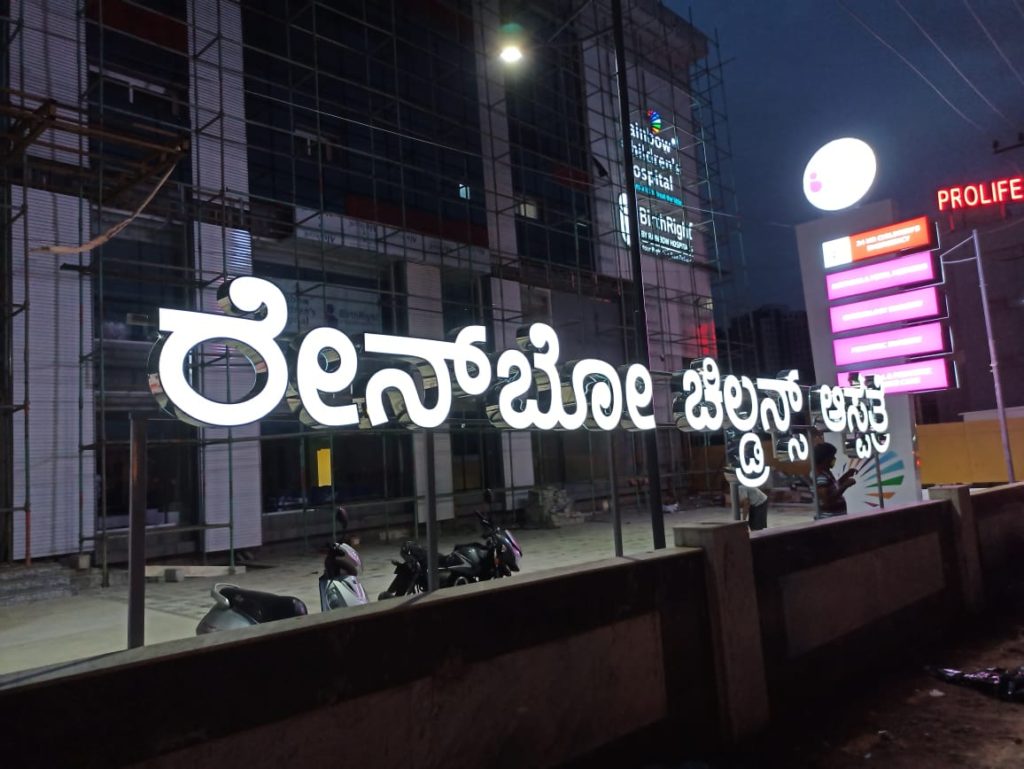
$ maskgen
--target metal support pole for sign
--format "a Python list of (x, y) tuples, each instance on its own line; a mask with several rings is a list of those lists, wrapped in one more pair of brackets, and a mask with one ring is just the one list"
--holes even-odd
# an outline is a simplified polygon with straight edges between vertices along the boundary
[(427, 506), (426, 514), (427, 566), (427, 585), (428, 593), (438, 589), (438, 564), (437, 507), (434, 451), (435, 451), (434, 433), (429, 429), (426, 434)]
[[(630, 113), (622, 15), (621, 0), (611, 0), (611, 10), (620, 114), (620, 124), (623, 155), (625, 190), (628, 212), (632, 277), (635, 287), (635, 332), (638, 340), (641, 362), (652, 369), (648, 335), (648, 326), (644, 293), (638, 212), (636, 197), (632, 147), (630, 133)], [(648, 480), (648, 495), (654, 549), (665, 548), (665, 535), (661, 493), (657, 430), (645, 431), (645, 451)]]
[(989, 301), (979, 241), (978, 233), (975, 228), (972, 233), (984, 319), (991, 363), (991, 368), (994, 385), (997, 415), (1000, 429), (1002, 444), (1009, 482), (1014, 483), (1015, 477), (1008, 428), (998, 364), (997, 354), (991, 320)]
[(739, 484), (737, 480), (734, 479), (729, 481), (730, 493), (730, 502), (734, 521), (741, 521), (741, 513), (739, 497)]
[(881, 468), (881, 454), (876, 453), (875, 470), (876, 480), (879, 498), (879, 509), (884, 509), (884, 501), (883, 486)]
[(147, 417), (132, 414), (130, 418), (130, 499), (129, 522), (129, 586), (128, 609), (128, 648), (134, 648), (144, 646), (145, 542), (147, 475), (146, 471), (147, 437)]
[(615, 456), (614, 437), (615, 433), (610, 431), (608, 435), (608, 470), (610, 485), (609, 503), (613, 526), (614, 552), (615, 557), (621, 557), (623, 553), (622, 523), (618, 500), (619, 493), (617, 475), (617, 465)]
[(807, 434), (808, 444), (810, 448), (810, 471), (809, 476), (810, 490), (815, 508), (815, 519), (817, 520), (820, 516), (821, 510), (820, 501), (817, 489), (817, 478), (814, 454), (815, 443), (814, 442), (814, 429), (808, 429)]

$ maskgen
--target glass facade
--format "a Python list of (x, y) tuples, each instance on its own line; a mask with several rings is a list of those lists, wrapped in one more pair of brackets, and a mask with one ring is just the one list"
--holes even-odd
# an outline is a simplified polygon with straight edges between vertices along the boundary
[[(631, 126), (621, 126), (608, 4), (425, 0), (89, 2), (83, 15), (72, 0), (53, 0), (14, 35), (5, 61), (7, 85), (20, 95), (10, 117), (27, 121), (52, 98), (62, 121), (41, 130), (4, 173), (5, 217), (8, 260), (0, 297), (14, 311), (33, 297), (35, 310), (4, 328), (2, 500), (6, 558), (99, 550), (116, 562), (128, 512), (129, 419), (149, 419), (147, 514), (153, 554), (249, 548), (330, 527), (334, 506), (348, 506), (355, 527), (406, 526), (423, 516), (427, 448), (422, 433), (391, 424), (374, 429), (326, 430), (309, 427), (283, 402), (260, 424), (225, 430), (196, 427), (159, 412), (146, 383), (147, 359), (159, 332), (159, 308), (216, 310), (216, 289), (229, 277), (251, 274), (274, 282), (287, 297), (289, 321), (278, 342), (287, 349), (309, 329), (330, 325), (357, 340), (369, 332), (444, 339), (468, 325), (484, 325), (492, 355), (514, 346), (518, 330), (532, 322), (550, 323), (560, 334), (563, 361), (593, 356), (620, 366), (637, 360), (636, 292), (623, 213), (623, 140), (633, 146), (652, 372), (655, 376), (663, 491), (675, 498), (707, 488), (706, 438), (690, 440), (670, 423), (669, 375), (702, 354), (728, 351), (732, 337), (719, 350), (715, 323), (738, 293), (729, 281), (743, 270), (723, 175), (707, 39), (684, 20), (651, 0), (624, 2)], [(434, 479), (441, 519), (463, 516), (490, 495), (508, 511), (522, 510), (541, 488), (563, 488), (583, 510), (598, 510), (611, 492), (609, 474), (614, 463), (622, 486), (645, 473), (642, 442), (629, 433), (510, 434), (489, 425), (483, 399), (457, 398), (448, 421), (435, 435)], [(253, 377), (251, 367), (216, 339), (195, 349), (186, 369), (192, 383), (216, 400), (232, 400)], [(46, 482), (32, 465), (43, 456), (59, 457), (76, 499), (33, 512), (52, 533), (26, 543), (18, 514), (29, 491)], [(55, 437), (18, 410), (39, 371), (62, 371), (50, 418), (63, 428)], [(49, 301), (68, 330), (59, 351), (41, 337)], [(43, 78), (20, 65), (58, 40), (62, 51)], [(519, 67), (506, 67), (496, 55), (513, 32), (528, 54)], [(55, 243), (74, 248), (28, 270), (29, 250)]]

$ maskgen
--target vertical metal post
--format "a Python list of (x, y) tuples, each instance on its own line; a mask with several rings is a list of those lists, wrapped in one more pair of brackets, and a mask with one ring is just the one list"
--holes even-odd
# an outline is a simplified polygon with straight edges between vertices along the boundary
[[(635, 287), (635, 332), (638, 340), (641, 362), (651, 369), (647, 316), (644, 293), (638, 213), (630, 132), (630, 114), (621, 0), (611, 0), (611, 8), (620, 114), (620, 124), (629, 226), (632, 277)], [(657, 436), (657, 428), (644, 432), (646, 464), (648, 479), (648, 497), (654, 549), (660, 549), (666, 547), (662, 506)]]
[(730, 493), (730, 504), (734, 521), (741, 521), (741, 512), (739, 496), (739, 482), (734, 479), (729, 481)]
[(609, 431), (607, 444), (608, 450), (608, 469), (610, 484), (610, 497), (609, 502), (613, 525), (614, 553), (616, 557), (621, 557), (623, 553), (622, 522), (618, 501), (619, 493), (617, 473), (617, 467), (614, 443), (615, 431)]
[(875, 472), (879, 498), (879, 509), (884, 509), (884, 501), (883, 486), (881, 470), (881, 454), (876, 453), (875, 462)]
[(989, 301), (979, 240), (978, 232), (975, 228), (972, 232), (982, 305), (991, 363), (991, 369), (994, 385), (996, 407), (1009, 483), (1015, 483), (1015, 477), (1008, 428), (998, 364), (997, 354), (991, 320)]
[(815, 519), (817, 520), (821, 513), (820, 500), (818, 495), (816, 482), (817, 476), (814, 455), (814, 430), (809, 428), (807, 431), (807, 438), (810, 449), (810, 455), (809, 459), (810, 467), (809, 481), (815, 512)]
[(437, 508), (435, 466), (435, 451), (434, 434), (432, 430), (426, 430), (427, 507), (426, 516), (427, 564), (427, 578), (428, 592), (432, 592), (438, 588), (438, 562), (437, 555), (438, 547), (437, 524)]
[(133, 413), (130, 418), (130, 500), (129, 523), (129, 587), (128, 610), (128, 648), (134, 648), (144, 646), (145, 545), (147, 470), (146, 466), (147, 442), (147, 422), (145, 417)]

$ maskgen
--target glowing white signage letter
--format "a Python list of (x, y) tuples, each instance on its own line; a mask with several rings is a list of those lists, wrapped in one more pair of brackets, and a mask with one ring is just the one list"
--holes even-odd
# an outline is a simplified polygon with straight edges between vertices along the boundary
[[(285, 394), (288, 377), (287, 362), (276, 340), (286, 324), (288, 313), (284, 294), (269, 281), (251, 277), (240, 277), (224, 283), (217, 294), (223, 308), (232, 315), (254, 314), (265, 307), (265, 315), (262, 320), (160, 308), (159, 313), (159, 329), (163, 335), (152, 352), (158, 359), (155, 373), (152, 366), (149, 381), (150, 389), (162, 407), (172, 406), (179, 418), (200, 426), (238, 426), (258, 421), (275, 408)], [(255, 374), (254, 386), (245, 397), (233, 404), (214, 401), (197, 392), (185, 375), (184, 369), (192, 350), (202, 342), (221, 341), (242, 353), (252, 364)]]

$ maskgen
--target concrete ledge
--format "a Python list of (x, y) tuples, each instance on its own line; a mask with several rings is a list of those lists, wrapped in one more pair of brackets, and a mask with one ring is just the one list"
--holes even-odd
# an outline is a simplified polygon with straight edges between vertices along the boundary
[(714, 651), (720, 722), (728, 740), (736, 740), (756, 734), (768, 724), (769, 713), (756, 591), (754, 582), (749, 535), (746, 522), (677, 526), (672, 529), (676, 546), (700, 547), (704, 553), (707, 582), (707, 599)]
[[(259, 767), (330, 765), (341, 755), (375, 767), (423, 767), (451, 767), (454, 756), (469, 750), (473, 764), (544, 767), (561, 764), (609, 742), (654, 725), (671, 723), (677, 735), (694, 740), (714, 730), (711, 643), (705, 628), (704, 564), (699, 552), (664, 551), (640, 558), (613, 559), (570, 571), (524, 576), (357, 608), (345, 614), (312, 615), (226, 634), (189, 639), (112, 655), (73, 666), (71, 675), (50, 669), (0, 692), (0, 720), (20, 725), (5, 736), (5, 750), (15, 766), (164, 766), (203, 765)], [(60, 739), (53, 739), (53, 723), (62, 723)], [(353, 738), (371, 733), (380, 739)]]
[(977, 533), (980, 565), (986, 590), (991, 594), (997, 594), (1008, 575), (1021, 575), (1024, 571), (1024, 482), (985, 490), (971, 496), (971, 505)]
[(767, 684), (773, 711), (815, 697), (830, 686), (870, 673), (883, 660), (892, 660), (923, 638), (938, 637), (963, 616), (965, 608), (955, 512), (948, 501), (936, 501), (835, 518), (817, 523), (767, 531), (751, 539)]
[[(743, 523), (677, 527), (672, 533), (677, 549), (646, 553), (286, 621), (217, 636), (188, 639), (25, 674), (0, 692), (0, 720), (18, 726), (4, 735), (12, 766), (242, 766), (250, 768), (337, 763), (338, 756), (382, 767), (450, 767), (453, 755), (473, 755), (472, 763), (490, 766), (557, 766), (632, 735), (697, 744), (719, 734), (733, 741), (763, 728), (769, 715), (817, 698), (832, 685), (871, 673), (923, 639), (936, 638), (962, 619), (982, 588), (994, 589), (991, 574), (1020, 566), (1024, 547), (1024, 484), (964, 498), (959, 489), (942, 500), (748, 534)], [(969, 503), (976, 523), (977, 568), (971, 566)], [(387, 734), (386, 740), (352, 738)]]
[(978, 541), (978, 532), (969, 487), (965, 485), (931, 487), (928, 491), (930, 500), (948, 500), (955, 511), (957, 525), (955, 531), (957, 540), (958, 560), (965, 604), (971, 612), (980, 612), (984, 605), (984, 587)]

